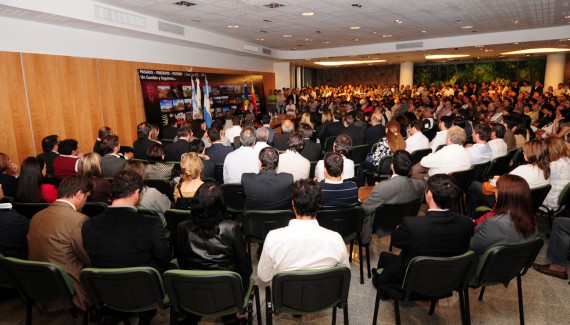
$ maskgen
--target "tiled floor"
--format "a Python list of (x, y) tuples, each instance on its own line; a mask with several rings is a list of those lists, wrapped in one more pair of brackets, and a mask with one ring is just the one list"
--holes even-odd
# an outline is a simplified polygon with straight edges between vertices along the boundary
[[(526, 324), (570, 324), (570, 285), (565, 281), (543, 275), (531, 269), (523, 279), (524, 306)], [(487, 288), (483, 301), (476, 301), (480, 290), (470, 290), (470, 307), (472, 318), (472, 324), (497, 325), (519, 324), (516, 280), (507, 287), (495, 286)], [(428, 315), (429, 302), (402, 303), (400, 309), (403, 324), (460, 324), (460, 315), (457, 295), (448, 299), (440, 301), (433, 316)], [(351, 267), (352, 275), (349, 299), (349, 316), (351, 324), (371, 324), (376, 291), (367, 277), (364, 284), (359, 284), (359, 258), (356, 253)], [(23, 324), (25, 317), (25, 306), (17, 299), (11, 299), (0, 303), (0, 325), (9, 324)], [(323, 313), (295, 318), (289, 315), (274, 316), (274, 324), (331, 324), (332, 310)], [(68, 314), (49, 317), (34, 310), (35, 324), (81, 324), (80, 320), (75, 320)], [(381, 301), (379, 311), (378, 324), (395, 324), (393, 305), (391, 301)], [(375, 266), (380, 252), (388, 249), (389, 237), (374, 239), (371, 245), (371, 263)], [(152, 324), (169, 324), (169, 314), (167, 310), (160, 310)], [(260, 286), (263, 320), (265, 323), (265, 301), (264, 286)], [(546, 263), (546, 244), (537, 259), (538, 263)], [(221, 319), (203, 319), (202, 324), (222, 324)], [(542, 235), (546, 227), (544, 219), (538, 218)], [(343, 319), (341, 309), (337, 313), (337, 322), (342, 325)], [(254, 270), (257, 264), (255, 259)]]

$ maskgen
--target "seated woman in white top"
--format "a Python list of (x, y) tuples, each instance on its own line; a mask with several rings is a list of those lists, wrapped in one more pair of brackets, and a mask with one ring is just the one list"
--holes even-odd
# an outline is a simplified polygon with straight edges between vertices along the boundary
[(554, 210), (558, 209), (558, 197), (563, 189), (570, 181), (570, 159), (569, 155), (570, 153), (562, 139), (557, 137), (549, 137), (544, 140), (548, 146), (550, 158), (550, 167), (551, 173), (549, 181), (552, 187), (542, 205)]

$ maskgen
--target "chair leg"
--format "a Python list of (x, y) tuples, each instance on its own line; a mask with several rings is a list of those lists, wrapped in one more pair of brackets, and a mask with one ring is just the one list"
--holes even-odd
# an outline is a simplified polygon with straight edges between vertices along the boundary
[(374, 310), (373, 319), (373, 325), (375, 325), (377, 324), (377, 320), (379, 305), (380, 298), (380, 294), (377, 290), (377, 292), (375, 300)]
[(332, 321), (332, 325), (335, 325), (336, 323), (336, 316), (337, 308), (335, 305), (333, 308)]
[(178, 319), (179, 315), (178, 314), (172, 305), (171, 307), (170, 305), (170, 325), (177, 325), (178, 323)]
[(478, 299), (480, 301), (482, 301), (485, 290), (485, 286), (484, 285), (481, 289)]
[(32, 311), (33, 305), (34, 304), (30, 301), (29, 300), (26, 304), (26, 325), (32, 325), (32, 317), (33, 309)]
[(389, 252), (392, 252), (392, 241), (390, 238)]
[(271, 294), (271, 290), (269, 286), (267, 287), (266, 288), (266, 321), (267, 325), (272, 325), (272, 309)]
[(371, 272), (370, 263), (369, 244), (365, 244), (366, 258), (367, 266), (368, 278), (371, 278)]
[(523, 325), (524, 325), (524, 307), (523, 303), (522, 286), (521, 276), (517, 274), (518, 299), (519, 305), (519, 310), (520, 324)]
[(363, 258), (362, 251), (362, 246), (359, 241), (358, 245), (359, 247), (359, 260), (360, 278), (360, 284), (362, 284), (364, 283), (363, 272), (363, 263), (362, 256)]
[(257, 324), (260, 325), (262, 324), (261, 313), (260, 299), (259, 292), (259, 288), (256, 284), (254, 287), (254, 289), (255, 299), (257, 315)]
[(349, 258), (349, 263), (352, 263), (352, 256), (353, 250), (354, 240), (351, 240), (350, 243)]
[(438, 301), (436, 298), (435, 300), (431, 300), (430, 307), (428, 313), (428, 315), (432, 315), (434, 312), (436, 305), (436, 304)]
[(469, 325), (471, 324), (470, 313), (469, 294), (468, 288), (466, 288), (464, 292), (464, 303), (465, 321), (465, 325)]
[(466, 318), (465, 313), (465, 307), (463, 291), (458, 291), (459, 297), (459, 303), (461, 320), (461, 324), (464, 325), (465, 325)]
[(83, 325), (88, 325), (89, 321), (89, 308), (87, 308), (87, 310), (83, 312)]
[(349, 325), (349, 318), (348, 307), (348, 303), (345, 303), (343, 310), (344, 318), (344, 325)]
[(398, 299), (394, 299), (394, 307), (395, 315), (396, 325), (401, 325), (400, 313), (399, 308), (399, 301)]

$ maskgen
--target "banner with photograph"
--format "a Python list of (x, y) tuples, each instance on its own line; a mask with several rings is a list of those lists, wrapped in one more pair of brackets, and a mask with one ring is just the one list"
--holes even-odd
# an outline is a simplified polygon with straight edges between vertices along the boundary
[(250, 94), (254, 90), (259, 110), (264, 106), (263, 75), (248, 75), (204, 73), (173, 71), (139, 69), (139, 74), (147, 122), (165, 126), (170, 118), (174, 118), (180, 123), (187, 120), (187, 117), (199, 117), (209, 122), (204, 109), (209, 109), (209, 114), (212, 119), (223, 116), (225, 110), (243, 110), (243, 99), (244, 91)]

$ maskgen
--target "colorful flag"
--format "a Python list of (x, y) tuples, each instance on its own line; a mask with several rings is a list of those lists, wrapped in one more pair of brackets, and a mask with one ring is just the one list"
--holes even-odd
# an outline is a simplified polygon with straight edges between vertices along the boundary
[(251, 80), (251, 103), (252, 101), (254, 108), (254, 112), (256, 116), (258, 113), (258, 109), (256, 99), (254, 88), (253, 82)]
[(196, 116), (195, 115), (195, 114), (200, 113), (199, 104), (197, 100), (197, 95), (195, 86), (193, 81), (191, 81), (192, 95), (192, 108), (193, 106), (192, 113), (192, 117)]
[(204, 101), (203, 106), (203, 113), (205, 122), (208, 129), (211, 127), (212, 120), (210, 108), (209, 89), (207, 77), (205, 77)]
[(247, 87), (245, 79), (244, 80), (244, 90), (242, 98), (243, 100), (243, 105), (242, 109), (243, 111), (247, 110), (249, 103), (249, 94), (248, 87)]
[(201, 101), (202, 103), (201, 94), (200, 83), (198, 77), (196, 77), (196, 100), (198, 107), (198, 111), (201, 112), (202, 112), (202, 108)]

